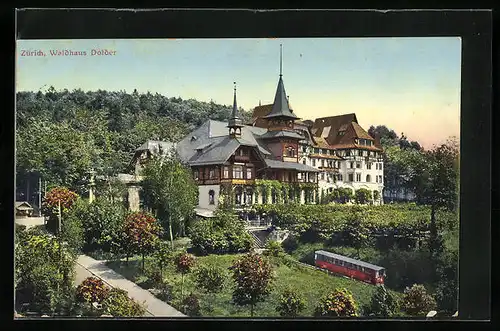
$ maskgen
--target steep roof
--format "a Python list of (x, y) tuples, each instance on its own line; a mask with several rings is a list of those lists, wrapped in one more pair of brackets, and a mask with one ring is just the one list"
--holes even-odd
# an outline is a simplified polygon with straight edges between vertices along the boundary
[(314, 136), (318, 137), (322, 137), (326, 138), (328, 143), (332, 144), (337, 136), (338, 132), (342, 125), (346, 125), (352, 122), (356, 122), (357, 124), (357, 119), (354, 113), (348, 114), (318, 118), (314, 121), (313, 128), (313, 132)]
[(299, 119), (290, 109), (287, 97), (284, 86), (283, 80), (281, 74), (280, 76), (273, 104), (272, 109), (270, 113), (263, 117), (268, 119), (271, 118), (281, 117), (291, 119)]

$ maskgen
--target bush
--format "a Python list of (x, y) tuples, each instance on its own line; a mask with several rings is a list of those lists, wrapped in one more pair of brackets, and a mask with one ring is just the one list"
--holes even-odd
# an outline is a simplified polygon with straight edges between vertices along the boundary
[(410, 315), (417, 316), (424, 316), (430, 311), (436, 309), (436, 303), (433, 297), (428, 294), (424, 286), (419, 284), (415, 284), (410, 288), (406, 288), (403, 295), (402, 302), (401, 306), (403, 311)]
[(357, 317), (356, 304), (353, 298), (352, 293), (345, 289), (336, 289), (331, 293), (324, 297), (320, 299), (319, 303), (315, 310), (314, 315), (317, 317)]
[(88, 277), (77, 287), (76, 296), (77, 300), (80, 302), (91, 304), (95, 302), (101, 304), (106, 297), (109, 291), (109, 289), (102, 280), (96, 277)]
[(269, 240), (266, 244), (265, 248), (266, 250), (264, 253), (265, 255), (270, 256), (277, 257), (281, 256), (284, 252), (284, 250), (281, 244), (281, 243), (278, 242), (274, 240)]
[(296, 292), (290, 289), (286, 289), (280, 296), (278, 307), (277, 305), (276, 310), (281, 316), (286, 317), (295, 317), (299, 315), (299, 313), (305, 309), (305, 302), (303, 298)]
[(103, 198), (97, 198), (93, 203), (83, 202), (79, 204), (72, 214), (76, 218), (82, 220), (84, 236), (84, 252), (100, 250), (104, 252), (110, 252), (114, 246), (118, 243), (124, 222), (125, 214), (125, 209), (119, 204), (114, 204)]
[(57, 239), (53, 237), (38, 231), (27, 230), (19, 234), (23, 239), (19, 241), (15, 251), (15, 296), (17, 304), (29, 303), (29, 307), (30, 311), (49, 313), (53, 313), (60, 312), (63, 308), (60, 303), (62, 299), (67, 297), (66, 293), (72, 293), (76, 256), (66, 247), (61, 247)]
[(218, 210), (214, 218), (197, 222), (192, 225), (189, 229), (189, 234), (192, 246), (195, 250), (202, 254), (222, 254), (247, 252), (251, 249), (253, 242), (251, 235), (245, 230), (243, 222), (240, 221), (237, 216), (229, 212)]
[(115, 317), (132, 317), (143, 316), (146, 311), (145, 307), (134, 300), (128, 297), (128, 292), (124, 290), (116, 288), (112, 288), (107, 294), (102, 303), (103, 309), (105, 313), (111, 315)]
[(189, 316), (201, 316), (201, 310), (198, 297), (195, 294), (191, 293), (190, 295), (183, 299), (182, 304), (182, 309), (185, 314)]
[(371, 191), (367, 189), (362, 188), (355, 191), (355, 200), (357, 204), (366, 204), (372, 201), (372, 193)]
[(393, 317), (398, 315), (399, 304), (397, 298), (392, 293), (387, 291), (384, 285), (378, 286), (375, 292), (371, 298), (370, 304), (366, 306), (363, 310), (365, 316), (381, 317), (386, 318)]

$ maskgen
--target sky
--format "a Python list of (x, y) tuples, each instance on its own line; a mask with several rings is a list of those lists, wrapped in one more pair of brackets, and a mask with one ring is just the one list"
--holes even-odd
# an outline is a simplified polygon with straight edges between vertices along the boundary
[[(167, 96), (233, 105), (233, 82), (237, 83), (237, 104), (246, 110), (253, 110), (259, 103), (268, 104), (273, 102), (280, 71), (280, 43), (283, 48), (283, 82), (294, 112), (304, 120), (356, 112), (359, 124), (367, 130), (370, 125), (384, 125), (428, 148), (443, 142), (450, 136), (460, 137), (461, 38), (457, 37), (424, 37), (420, 38), (300, 38), (252, 39), (134, 39), (84, 40), (18, 40), (16, 48), (16, 91), (44, 91), (52, 85), (56, 90), (69, 89), (116, 91), (120, 90), (157, 93)], [(85, 51), (86, 55), (68, 56), (50, 55), (57, 50)], [(92, 50), (111, 50), (115, 55), (93, 55)], [(42, 51), (46, 56), (26, 56), (26, 51)]]

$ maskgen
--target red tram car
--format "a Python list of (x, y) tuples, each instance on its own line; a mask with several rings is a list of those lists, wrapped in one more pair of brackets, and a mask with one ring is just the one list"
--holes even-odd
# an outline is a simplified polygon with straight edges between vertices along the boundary
[(385, 272), (385, 268), (365, 262), (329, 252), (321, 250), (315, 252), (315, 265), (320, 268), (329, 270), (329, 271), (369, 283), (376, 285), (384, 284)]

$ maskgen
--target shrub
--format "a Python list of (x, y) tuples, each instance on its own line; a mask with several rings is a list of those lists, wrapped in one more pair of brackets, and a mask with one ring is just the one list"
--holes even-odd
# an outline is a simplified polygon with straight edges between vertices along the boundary
[(233, 272), (232, 277), (236, 284), (236, 287), (233, 293), (233, 300), (236, 304), (243, 305), (251, 305), (251, 315), (253, 317), (254, 307), (257, 302), (261, 301), (268, 295), (270, 290), (269, 288), (273, 279), (272, 268), (268, 261), (256, 254), (249, 253), (237, 260), (230, 268)]
[(355, 199), (356, 203), (360, 204), (364, 204), (368, 203), (372, 201), (372, 193), (370, 190), (363, 188), (361, 188), (355, 191)]
[(146, 310), (144, 306), (132, 299), (128, 297), (128, 292), (124, 290), (116, 288), (112, 288), (107, 294), (102, 303), (105, 313), (111, 315), (115, 317), (131, 317), (142, 316), (145, 314)]
[(278, 242), (274, 240), (269, 240), (266, 244), (265, 249), (267, 250), (263, 253), (266, 255), (270, 256), (277, 257), (281, 256), (284, 252), (284, 250), (281, 244), (281, 243)]
[(218, 210), (214, 218), (207, 220), (203, 220), (195, 223), (190, 227), (189, 232), (193, 248), (202, 254), (222, 254), (247, 252), (251, 249), (253, 242), (251, 235), (245, 230), (244, 225), (237, 216), (228, 211)]
[(124, 222), (125, 210), (120, 204), (114, 204), (103, 198), (97, 198), (94, 202), (90, 203), (86, 202), (79, 204), (72, 214), (76, 218), (81, 219), (84, 233), (84, 239), (85, 243), (84, 248), (85, 252), (100, 250), (104, 252), (108, 252), (112, 251), (113, 246), (118, 243)]
[(331, 293), (321, 299), (319, 303), (315, 310), (314, 315), (318, 317), (357, 317), (356, 305), (352, 295), (347, 289), (336, 289)]
[(54, 313), (59, 312), (64, 308), (60, 303), (62, 299), (66, 300), (66, 293), (70, 293), (73, 287), (73, 281), (74, 277), (76, 256), (64, 246), (61, 247), (57, 239), (36, 230), (34, 232), (31, 229), (19, 234), (22, 238), (15, 249), (15, 296), (17, 304), (29, 303), (29, 309), (33, 311), (49, 313)]
[(299, 313), (305, 309), (305, 302), (303, 298), (296, 292), (290, 289), (286, 289), (280, 296), (278, 307), (277, 305), (276, 310), (281, 316), (286, 317), (295, 317), (299, 315)]
[(213, 305), (214, 297), (215, 293), (221, 292), (225, 285), (226, 275), (225, 270), (219, 267), (212, 265), (203, 265), (195, 272), (195, 279), (197, 286), (205, 291), (205, 292), (210, 294), (211, 301), (209, 304), (210, 310)]
[(201, 311), (198, 297), (195, 294), (191, 293), (190, 295), (183, 299), (182, 304), (182, 308), (183, 312), (189, 316), (201, 316)]
[(77, 300), (80, 302), (91, 304), (95, 302), (101, 304), (106, 297), (109, 291), (109, 289), (102, 280), (96, 277), (88, 277), (77, 287), (76, 296)]
[(392, 293), (387, 291), (384, 285), (378, 286), (375, 292), (371, 298), (370, 304), (366, 306), (363, 310), (365, 316), (370, 316), (387, 318), (396, 316), (398, 313), (399, 304), (397, 298)]
[(436, 303), (433, 297), (428, 294), (424, 286), (419, 284), (415, 284), (410, 288), (406, 288), (403, 295), (402, 302), (401, 306), (403, 311), (410, 315), (417, 316), (424, 316), (430, 311), (436, 309)]

